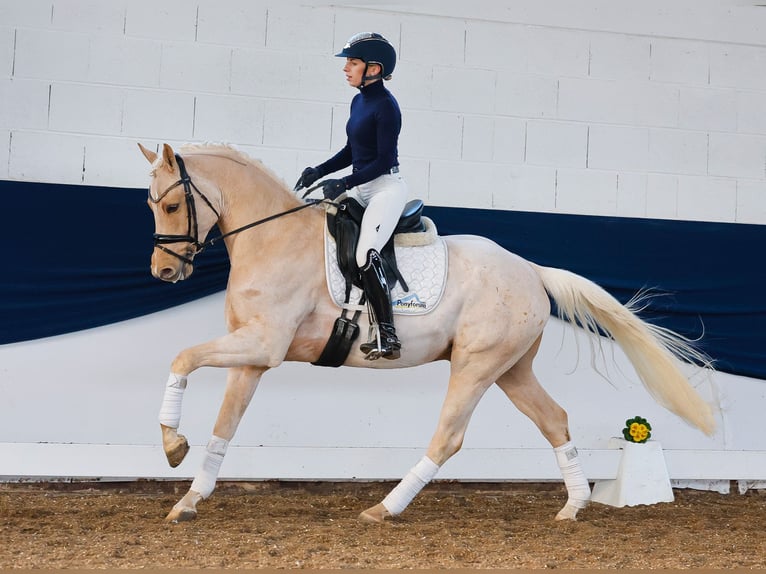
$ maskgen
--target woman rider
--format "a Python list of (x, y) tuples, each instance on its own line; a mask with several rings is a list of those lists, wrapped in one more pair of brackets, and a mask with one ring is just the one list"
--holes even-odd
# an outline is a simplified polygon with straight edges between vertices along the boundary
[(339, 179), (328, 179), (320, 183), (325, 198), (333, 200), (348, 190), (356, 187), (356, 194), (365, 207), (357, 250), (355, 255), (367, 301), (380, 335), (380, 348), (376, 336), (359, 347), (371, 361), (382, 356), (388, 359), (399, 358), (401, 345), (395, 332), (389, 285), (382, 264), (380, 252), (391, 236), (406, 203), (408, 192), (398, 167), (398, 138), (401, 127), (401, 113), (397, 102), (381, 81), (390, 79), (396, 63), (395, 49), (382, 35), (375, 33), (360, 33), (352, 37), (337, 56), (347, 58), (343, 69), (348, 83), (360, 91), (351, 102), (349, 119), (346, 126), (347, 142), (339, 152), (324, 163), (305, 169), (295, 186), (296, 190), (310, 186), (318, 179), (352, 165), (352, 174)]

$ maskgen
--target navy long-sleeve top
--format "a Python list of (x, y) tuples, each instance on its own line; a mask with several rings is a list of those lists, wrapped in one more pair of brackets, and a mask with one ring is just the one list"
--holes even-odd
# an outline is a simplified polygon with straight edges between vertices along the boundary
[(344, 178), (347, 189), (370, 181), (389, 171), (393, 167), (398, 165), (398, 138), (401, 128), (401, 113), (396, 98), (383, 86), (383, 81), (379, 80), (364, 87), (351, 101), (349, 120), (346, 125), (347, 143), (337, 154), (317, 167), (323, 176), (352, 165), (354, 172)]

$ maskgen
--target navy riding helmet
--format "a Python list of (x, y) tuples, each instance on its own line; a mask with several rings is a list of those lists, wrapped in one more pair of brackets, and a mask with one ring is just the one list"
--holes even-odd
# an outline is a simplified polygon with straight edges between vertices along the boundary
[(373, 76), (366, 76), (366, 70), (364, 80), (383, 78), (387, 80), (390, 79), (395, 67), (396, 61), (396, 52), (392, 45), (381, 34), (368, 32), (356, 34), (350, 38), (340, 53), (336, 54), (337, 57), (355, 58), (364, 61), (367, 65), (375, 63), (380, 65), (382, 69), (381, 74)]

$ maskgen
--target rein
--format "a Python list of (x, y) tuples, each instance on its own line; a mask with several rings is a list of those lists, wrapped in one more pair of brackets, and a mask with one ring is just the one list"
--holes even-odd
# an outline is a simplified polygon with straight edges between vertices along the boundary
[[(308, 200), (303, 204), (280, 213), (274, 214), (235, 229), (203, 242), (199, 242), (196, 206), (192, 192), (196, 192), (219, 219), (221, 214), (215, 209), (212, 203), (199, 189), (193, 182), (186, 169), (184, 161), (180, 155), (175, 154), (181, 177), (178, 181), (171, 185), (156, 199), (149, 195), (150, 201), (157, 204), (172, 190), (179, 186), (183, 185), (187, 207), (187, 235), (161, 234), (153, 233), (155, 247), (179, 259), (188, 265), (193, 265), (192, 258), (217, 242), (225, 238), (281, 217), (321, 203), (333, 203), (325, 199), (314, 199)], [(164, 244), (174, 243), (187, 242), (193, 246), (194, 250), (188, 257), (169, 249)], [(307, 192), (303, 197), (305, 200), (306, 195), (320, 186), (316, 186)]]

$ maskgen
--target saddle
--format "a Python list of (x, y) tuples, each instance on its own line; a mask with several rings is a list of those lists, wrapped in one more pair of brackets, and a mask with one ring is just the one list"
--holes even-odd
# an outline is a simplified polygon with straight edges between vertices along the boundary
[[(335, 213), (327, 212), (327, 224), (329, 232), (336, 242), (337, 248), (337, 262), (346, 282), (346, 302), (348, 302), (352, 286), (362, 287), (359, 277), (359, 271), (355, 255), (360, 233), (360, 228), (365, 208), (354, 198), (348, 197), (340, 202)], [(409, 291), (408, 286), (397, 265), (394, 244), (396, 234), (424, 232), (426, 228), (422, 218), (422, 214), (424, 205), (421, 199), (415, 199), (407, 202), (391, 237), (380, 252), (385, 273), (390, 282), (391, 289), (399, 282), (404, 291)]]
[[(337, 262), (345, 282), (345, 304), (349, 303), (353, 285), (362, 288), (355, 255), (360, 233), (360, 228), (365, 209), (355, 198), (347, 197), (339, 203), (335, 212), (327, 211), (327, 227), (330, 234), (335, 240), (337, 248)], [(398, 267), (394, 247), (396, 234), (426, 232), (426, 226), (422, 219), (423, 201), (415, 198), (407, 203), (391, 237), (380, 252), (385, 272), (392, 290), (398, 281), (404, 291), (410, 290)], [(330, 337), (321, 355), (314, 365), (338, 367), (344, 363), (359, 332), (358, 319), (362, 311), (357, 309), (351, 317), (347, 316), (348, 309), (344, 307), (336, 320)]]

